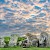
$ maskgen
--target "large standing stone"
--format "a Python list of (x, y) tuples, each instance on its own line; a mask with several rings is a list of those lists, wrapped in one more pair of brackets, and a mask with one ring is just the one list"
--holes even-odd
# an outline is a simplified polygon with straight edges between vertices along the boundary
[(4, 38), (2, 37), (0, 37), (0, 47), (4, 47), (5, 45)]
[(46, 47), (47, 46), (48, 34), (46, 32), (42, 32), (40, 35), (39, 41), (40, 47)]
[(18, 36), (16, 34), (12, 34), (10, 39), (9, 46), (11, 46), (12, 47), (17, 45)]
[(47, 46), (48, 47), (50, 47), (50, 34), (48, 34)]

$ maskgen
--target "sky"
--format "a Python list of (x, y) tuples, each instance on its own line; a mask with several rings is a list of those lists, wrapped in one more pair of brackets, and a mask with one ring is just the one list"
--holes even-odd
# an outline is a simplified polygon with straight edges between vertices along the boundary
[(15, 33), (22, 35), (26, 33), (38, 33), (44, 31), (49, 31), (50, 29), (50, 0), (0, 0), (0, 35), (4, 35), (17, 34)]

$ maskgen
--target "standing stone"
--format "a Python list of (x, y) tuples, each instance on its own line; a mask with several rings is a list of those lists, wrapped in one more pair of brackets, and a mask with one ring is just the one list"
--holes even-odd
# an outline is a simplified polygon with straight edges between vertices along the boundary
[(11, 46), (12, 47), (17, 45), (18, 36), (16, 34), (12, 34), (10, 39), (9, 46)]
[(36, 35), (33, 35), (29, 33), (26, 34), (27, 39), (31, 46), (37, 46), (37, 42), (38, 40)]
[(48, 34), (46, 32), (42, 32), (40, 35), (39, 41), (40, 47), (46, 47), (47, 46)]
[(4, 47), (5, 45), (4, 38), (2, 37), (0, 37), (0, 47)]
[(50, 34), (48, 34), (47, 46), (48, 47), (50, 47)]

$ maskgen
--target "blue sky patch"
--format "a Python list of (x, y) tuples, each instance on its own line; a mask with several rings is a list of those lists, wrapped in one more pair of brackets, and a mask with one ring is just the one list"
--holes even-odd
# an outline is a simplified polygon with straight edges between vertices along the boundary
[(46, 14), (45, 13), (41, 13), (37, 16), (42, 17), (46, 16)]
[(35, 9), (41, 9), (41, 7), (37, 6), (35, 6)]
[(16, 1), (20, 2), (20, 0), (13, 0), (13, 2)]
[(28, 14), (29, 12), (23, 10), (22, 13), (23, 14)]
[(43, 3), (47, 1), (45, 0), (40, 0), (39, 3)]
[(50, 3), (50, 0), (47, 1)]
[(12, 8), (4, 7), (3, 6), (4, 11), (16, 12), (17, 11), (10, 9)]
[(4, 4), (5, 2), (5, 0), (0, 0), (0, 4)]

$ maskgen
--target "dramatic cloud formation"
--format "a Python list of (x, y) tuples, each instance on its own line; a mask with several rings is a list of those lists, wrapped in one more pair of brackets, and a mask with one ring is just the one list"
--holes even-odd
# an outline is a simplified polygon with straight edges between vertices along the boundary
[(21, 35), (25, 33), (30, 32), (32, 33), (45, 31), (48, 30), (46, 31), (50, 30), (50, 0), (0, 0), (0, 34), (3, 35), (1, 34), (5, 35), (12, 34), (12, 33), (16, 33)]

